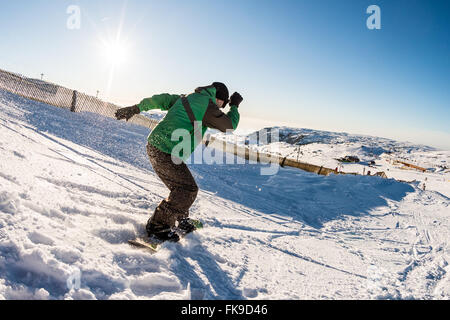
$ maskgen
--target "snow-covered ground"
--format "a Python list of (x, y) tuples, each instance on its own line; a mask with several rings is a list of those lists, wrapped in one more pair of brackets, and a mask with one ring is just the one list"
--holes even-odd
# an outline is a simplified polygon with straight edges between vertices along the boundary
[[(280, 169), (276, 175), (266, 176), (260, 174), (261, 165), (189, 165), (201, 189), (190, 215), (204, 221), (205, 229), (189, 236), (178, 244), (166, 243), (157, 254), (129, 247), (127, 240), (143, 232), (147, 219), (168, 191), (152, 170), (145, 152), (147, 129), (91, 114), (75, 114), (0, 91), (0, 298), (51, 299), (298, 299), (450, 299), (449, 263), (450, 214), (448, 186), (439, 184), (440, 192), (422, 189), (419, 180), (409, 184), (377, 177), (342, 175), (325, 177), (293, 169)], [(416, 172), (404, 170), (408, 181)], [(436, 151), (423, 149), (423, 156)]]
[[(437, 191), (450, 198), (450, 151), (438, 150), (431, 147), (404, 142), (400, 142), (384, 138), (299, 128), (275, 127), (260, 130), (259, 132), (240, 132), (236, 135), (222, 134), (216, 134), (217, 138), (241, 145), (247, 144), (250, 149), (265, 153), (275, 154), (302, 162), (326, 167), (332, 169), (337, 169), (341, 172), (356, 173), (361, 175), (374, 174), (378, 172), (383, 172), (390, 178), (402, 181), (412, 181), (419, 182), (421, 188)], [(359, 159), (359, 163), (349, 163), (338, 161), (347, 156), (353, 156)], [(428, 170), (425, 172), (403, 165), (404, 162)]]

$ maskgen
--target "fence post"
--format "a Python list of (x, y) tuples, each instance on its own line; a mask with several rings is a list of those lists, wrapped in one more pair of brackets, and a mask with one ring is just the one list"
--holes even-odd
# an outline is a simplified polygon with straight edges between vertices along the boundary
[(75, 90), (74, 89), (72, 99), (71, 110), (69, 111), (74, 112), (75, 112), (76, 105), (77, 101), (77, 91)]
[(285, 164), (287, 157), (284, 157), (280, 165), (283, 169), (285, 166)]
[(322, 165), (319, 169), (318, 173), (316, 174), (320, 175), (323, 168), (323, 167)]

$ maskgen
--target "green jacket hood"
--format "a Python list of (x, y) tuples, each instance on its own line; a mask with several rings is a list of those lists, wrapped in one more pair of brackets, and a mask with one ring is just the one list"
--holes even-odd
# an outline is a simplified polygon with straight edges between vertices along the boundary
[(195, 93), (199, 93), (205, 95), (206, 95), (212, 98), (216, 98), (216, 89), (215, 87), (211, 85), (211, 86), (202, 87), (198, 87), (195, 91)]

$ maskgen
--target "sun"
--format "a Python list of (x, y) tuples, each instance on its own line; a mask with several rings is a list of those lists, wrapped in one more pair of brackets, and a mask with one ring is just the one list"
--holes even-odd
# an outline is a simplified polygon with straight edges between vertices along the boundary
[(102, 55), (103, 57), (109, 65), (116, 66), (126, 63), (129, 59), (129, 50), (128, 45), (124, 42), (117, 40), (113, 40), (111, 41), (104, 41), (102, 44)]

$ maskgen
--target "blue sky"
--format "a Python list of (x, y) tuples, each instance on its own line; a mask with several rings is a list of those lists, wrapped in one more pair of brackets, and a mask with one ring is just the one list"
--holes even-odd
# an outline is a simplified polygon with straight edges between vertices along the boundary
[[(379, 0), (279, 1), (186, 1), (112, 0), (94, 1), (15, 0), (2, 3), (0, 14), (1, 39), (0, 44), (0, 67), (34, 77), (45, 74), (45, 79), (95, 95), (98, 89), (101, 97), (125, 105), (131, 105), (155, 93), (190, 93), (195, 87), (218, 81), (226, 82), (232, 92), (238, 91), (246, 98), (241, 109), (243, 128), (255, 128), (268, 125), (284, 125), (380, 136), (430, 145), (450, 149), (450, 46), (450, 1)], [(366, 8), (374, 3), (381, 8), (381, 30), (368, 30)], [(77, 4), (81, 10), (81, 28), (73, 31), (67, 28), (67, 8)], [(113, 67), (108, 43), (117, 43), (117, 51), (124, 52), (120, 62)]]

